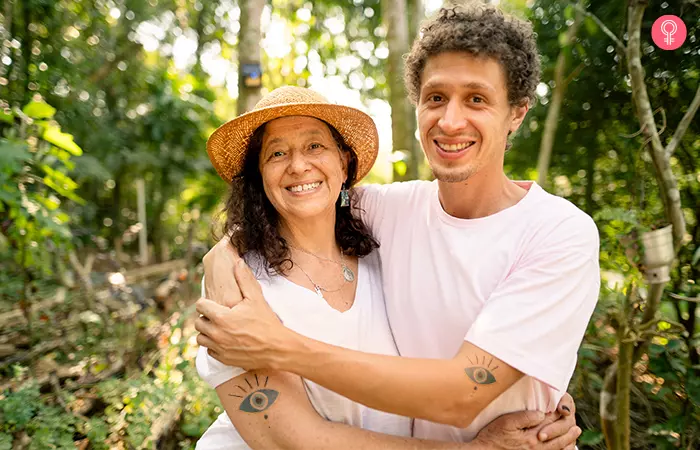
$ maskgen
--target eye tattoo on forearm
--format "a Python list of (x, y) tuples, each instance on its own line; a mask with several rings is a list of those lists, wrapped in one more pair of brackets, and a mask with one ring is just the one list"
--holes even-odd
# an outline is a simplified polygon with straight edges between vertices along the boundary
[[(478, 356), (474, 358), (476, 361), (475, 363), (468, 355), (467, 358), (472, 365), (464, 369), (466, 374), (472, 381), (478, 385), (487, 385), (496, 382), (496, 378), (492, 372), (498, 369), (499, 366), (492, 367), (493, 357), (486, 366), (486, 359), (485, 355), (480, 362)], [(478, 386), (474, 386), (474, 390), (477, 390)]]
[[(247, 376), (244, 380), (251, 389), (256, 389), (252, 392), (250, 392), (240, 385), (236, 385), (243, 393), (247, 394), (245, 397), (241, 395), (229, 394), (231, 396), (243, 399), (238, 410), (249, 413), (257, 413), (265, 411), (273, 405), (280, 393), (273, 389), (267, 389), (267, 385), (269, 380), (267, 376), (263, 379), (256, 374), (254, 374), (255, 387), (254, 388)], [(262, 388), (260, 388), (261, 381), (263, 384)], [(264, 416), (267, 420), (267, 415)]]

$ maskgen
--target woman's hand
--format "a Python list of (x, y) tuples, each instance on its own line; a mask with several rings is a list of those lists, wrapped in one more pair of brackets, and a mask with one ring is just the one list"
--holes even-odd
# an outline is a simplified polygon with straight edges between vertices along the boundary
[(239, 258), (234, 271), (236, 281), (243, 299), (231, 308), (226, 307), (204, 298), (197, 301), (196, 308), (201, 315), (195, 322), (195, 328), (200, 334), (197, 338), (198, 344), (207, 347), (210, 355), (224, 364), (249, 370), (258, 369), (276, 369), (275, 362), (284, 356), (285, 345), (291, 342), (296, 334), (284, 326), (264, 298), (260, 284), (243, 260)]

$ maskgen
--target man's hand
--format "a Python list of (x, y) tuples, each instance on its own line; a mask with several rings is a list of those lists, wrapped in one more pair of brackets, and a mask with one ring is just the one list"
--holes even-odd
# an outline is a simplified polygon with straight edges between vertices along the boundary
[(575, 404), (573, 398), (566, 392), (557, 406), (557, 411), (553, 414), (558, 418), (540, 429), (538, 435), (539, 440), (545, 442), (559, 437), (566, 434), (573, 428), (577, 428), (575, 418)]
[(278, 351), (296, 335), (284, 326), (265, 300), (259, 283), (243, 260), (239, 258), (235, 266), (235, 277), (243, 297), (241, 301), (231, 309), (204, 298), (197, 301), (196, 308), (201, 316), (195, 322), (195, 329), (201, 334), (197, 336), (197, 343), (208, 348), (211, 356), (229, 366), (241, 367), (247, 370), (260, 369), (275, 369), (272, 364), (280, 355)]
[(538, 411), (524, 411), (504, 415), (496, 419), (480, 431), (473, 442), (478, 449), (499, 450), (574, 450), (576, 441), (582, 430), (575, 426), (562, 435), (543, 442), (538, 439), (538, 434), (546, 423), (556, 420), (552, 414), (548, 415)]
[(212, 300), (221, 305), (231, 307), (239, 303), (242, 299), (242, 295), (234, 277), (234, 266), (237, 261), (242, 260), (238, 253), (232, 246), (228, 236), (224, 236), (203, 258), (205, 278), (205, 297)]

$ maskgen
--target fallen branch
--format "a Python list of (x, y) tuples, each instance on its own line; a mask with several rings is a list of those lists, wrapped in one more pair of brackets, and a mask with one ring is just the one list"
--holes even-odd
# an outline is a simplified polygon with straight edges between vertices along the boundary
[[(65, 287), (58, 288), (54, 297), (35, 304), (30, 307), (30, 313), (34, 313), (40, 310), (46, 310), (65, 302), (67, 290)], [(18, 309), (1, 314), (0, 315), (0, 329), (3, 329), (10, 325), (16, 325), (18, 322), (26, 325), (26, 318), (21, 309)]]
[(181, 269), (186, 267), (186, 262), (184, 258), (139, 268), (128, 271), (123, 274), (126, 280), (127, 284), (129, 284), (140, 281), (144, 279), (166, 274), (176, 270)]
[(19, 355), (14, 356), (4, 361), (0, 362), (0, 370), (1, 370), (13, 364), (31, 359), (39, 355), (53, 350), (61, 346), (64, 342), (65, 338), (55, 340), (42, 343), (36, 346), (30, 350)]

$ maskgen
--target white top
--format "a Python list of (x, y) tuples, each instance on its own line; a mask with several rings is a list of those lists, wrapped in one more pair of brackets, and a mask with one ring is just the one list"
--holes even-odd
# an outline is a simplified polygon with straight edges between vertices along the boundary
[[(249, 265), (253, 268), (267, 302), (287, 327), (308, 337), (331, 344), (365, 352), (392, 355), (398, 354), (387, 319), (382, 289), (381, 270), (377, 252), (359, 259), (356, 294), (354, 303), (348, 311), (340, 312), (332, 308), (314, 292), (298, 285), (279, 275), (268, 276), (260, 265), (260, 258), (245, 257)], [(316, 411), (325, 419), (387, 434), (409, 436), (411, 432), (411, 419), (374, 410), (354, 402), (308, 380), (303, 380), (309, 398)], [(231, 449), (249, 449), (224, 411), (198, 442), (196, 448), (204, 450)], [(196, 360), (197, 371), (211, 386), (215, 387), (243, 373), (244, 369), (228, 367), (208, 355), (206, 348), (200, 347)]]
[(469, 220), (458, 219), (447, 214), (439, 203), (437, 182), (414, 181), (361, 188), (360, 207), (364, 209), (363, 219), (379, 241), (388, 316), (400, 354), (404, 356), (426, 358), (453, 358), (466, 340), (497, 357), (526, 375), (483, 410), (468, 428), (462, 429), (420, 420), (415, 421), (414, 435), (419, 438), (460, 441), (470, 441), (481, 428), (502, 414), (525, 409), (552, 411), (565, 392), (575, 367), (578, 349), (597, 300), (600, 283), (598, 256), (599, 237), (593, 220), (566, 200), (549, 194), (532, 181), (517, 183), (530, 191), (515, 205), (488, 217)]

